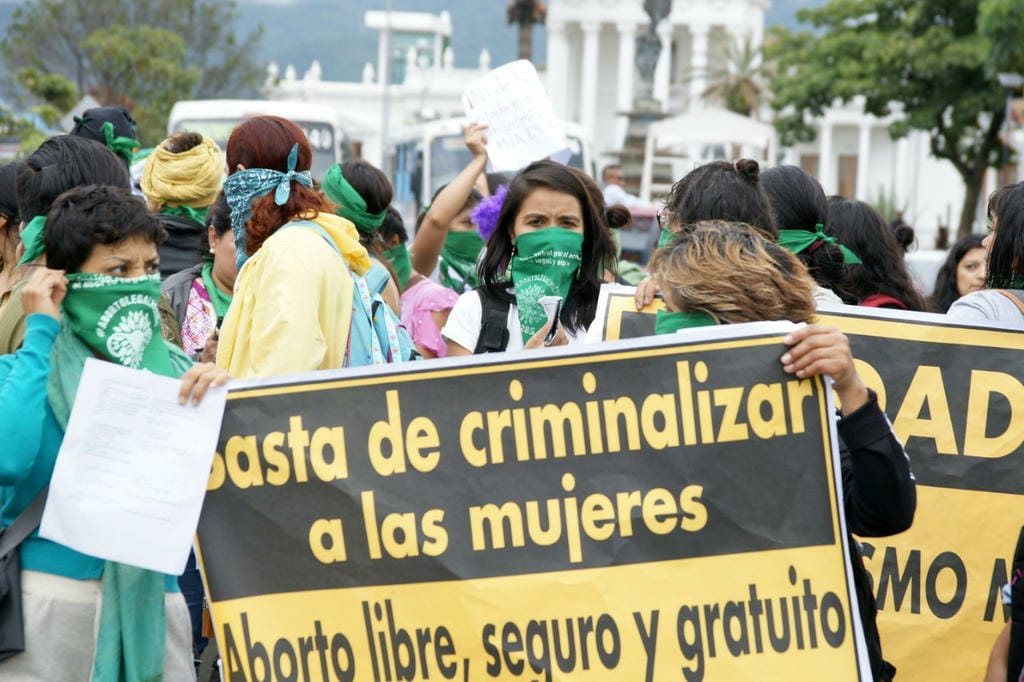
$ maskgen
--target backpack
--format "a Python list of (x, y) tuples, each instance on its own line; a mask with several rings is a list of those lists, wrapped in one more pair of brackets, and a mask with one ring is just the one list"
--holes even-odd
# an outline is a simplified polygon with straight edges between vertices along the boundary
[(482, 286), (475, 290), (481, 300), (481, 327), (474, 354), (478, 354), (505, 351), (509, 340), (508, 317), (510, 306), (509, 302), (496, 299), (489, 295)]
[[(358, 275), (350, 271), (354, 285), (352, 318), (347, 348), (343, 367), (358, 367), (408, 361), (420, 359), (411, 338), (398, 317), (381, 296), (390, 278), (386, 270), (381, 265), (374, 265), (365, 275)], [(288, 225), (310, 228), (318, 232), (341, 257), (340, 250), (324, 229), (312, 221), (294, 221)]]

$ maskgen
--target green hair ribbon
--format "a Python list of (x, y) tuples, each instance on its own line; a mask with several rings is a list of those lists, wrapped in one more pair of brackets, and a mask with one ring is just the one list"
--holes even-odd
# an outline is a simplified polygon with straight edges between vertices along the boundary
[(843, 255), (843, 262), (847, 264), (858, 264), (862, 262), (850, 249), (838, 243), (836, 239), (824, 233), (822, 224), (817, 224), (814, 231), (785, 229), (779, 230), (778, 242), (780, 246), (794, 254), (798, 254), (812, 247), (817, 243), (824, 243), (838, 246)]
[(102, 124), (101, 129), (104, 135), (107, 148), (125, 158), (131, 160), (135, 149), (140, 147), (139, 142), (133, 138), (121, 136), (115, 136), (113, 122), (107, 121)]

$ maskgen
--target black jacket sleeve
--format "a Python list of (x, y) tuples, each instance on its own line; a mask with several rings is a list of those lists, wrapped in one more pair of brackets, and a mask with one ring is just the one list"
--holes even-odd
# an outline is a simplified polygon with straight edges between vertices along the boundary
[(877, 537), (895, 534), (906, 530), (911, 526), (916, 508), (916, 488), (908, 456), (893, 432), (891, 424), (878, 406), (877, 397), (872, 390), (868, 403), (838, 422), (844, 503), (849, 532), (862, 536)]

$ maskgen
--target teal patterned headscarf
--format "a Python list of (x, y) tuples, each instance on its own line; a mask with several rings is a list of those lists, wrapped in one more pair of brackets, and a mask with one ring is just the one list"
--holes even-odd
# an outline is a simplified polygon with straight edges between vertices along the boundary
[(314, 185), (309, 171), (295, 171), (298, 155), (298, 143), (292, 147), (287, 160), (287, 172), (258, 168), (242, 170), (231, 175), (225, 180), (223, 188), (230, 209), (232, 229), (236, 247), (236, 264), (239, 271), (248, 258), (246, 251), (246, 236), (245, 225), (251, 218), (253, 201), (274, 191), (275, 205), (282, 206), (289, 200), (292, 180), (308, 188)]

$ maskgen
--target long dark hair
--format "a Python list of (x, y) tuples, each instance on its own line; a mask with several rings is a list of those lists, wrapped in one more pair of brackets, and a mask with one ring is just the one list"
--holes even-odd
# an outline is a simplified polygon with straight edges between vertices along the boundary
[[(828, 224), (828, 200), (819, 182), (798, 166), (786, 165), (768, 169), (761, 176), (761, 183), (771, 203), (780, 230), (799, 230), (814, 233), (818, 225), (824, 226)], [(837, 245), (820, 242), (795, 255), (807, 266), (810, 274), (817, 284), (834, 292), (848, 302), (855, 302), (847, 291), (848, 272), (843, 257), (843, 253)]]
[(666, 200), (666, 206), (672, 215), (675, 222), (684, 227), (706, 220), (716, 220), (745, 223), (757, 228), (773, 241), (778, 240), (778, 225), (770, 202), (760, 182), (760, 166), (755, 160), (741, 159), (736, 162), (716, 161), (704, 164), (693, 169), (673, 185)]
[(905, 265), (902, 248), (892, 230), (879, 213), (870, 205), (862, 201), (833, 196), (828, 199), (829, 223), (825, 230), (854, 252), (863, 263), (847, 266), (850, 272), (848, 290), (861, 301), (875, 294), (885, 294), (898, 300), (909, 310), (919, 311), (925, 308), (924, 301), (916, 289)]
[(489, 240), (479, 270), (482, 286), (492, 298), (514, 303), (514, 298), (507, 290), (511, 284), (506, 270), (514, 251), (513, 232), (517, 216), (526, 198), (537, 189), (547, 189), (573, 196), (581, 205), (584, 230), (582, 261), (579, 271), (573, 281), (559, 317), (564, 325), (574, 331), (586, 328), (594, 319), (604, 265), (614, 260), (614, 246), (599, 210), (595, 205), (585, 185), (568, 167), (550, 160), (541, 160), (529, 165), (511, 181), (498, 220), (497, 227)]
[(943, 264), (937, 273), (933, 291), (928, 300), (928, 309), (933, 312), (946, 313), (953, 302), (961, 296), (957, 287), (957, 273), (960, 262), (969, 251), (977, 248), (981, 248), (984, 235), (978, 234), (969, 234), (959, 239), (951, 248)]
[(1024, 183), (1012, 183), (992, 193), (988, 206), (988, 217), (992, 222), (995, 235), (988, 255), (988, 288), (1012, 288), (1016, 289), (1024, 287), (1017, 276), (1024, 274)]

